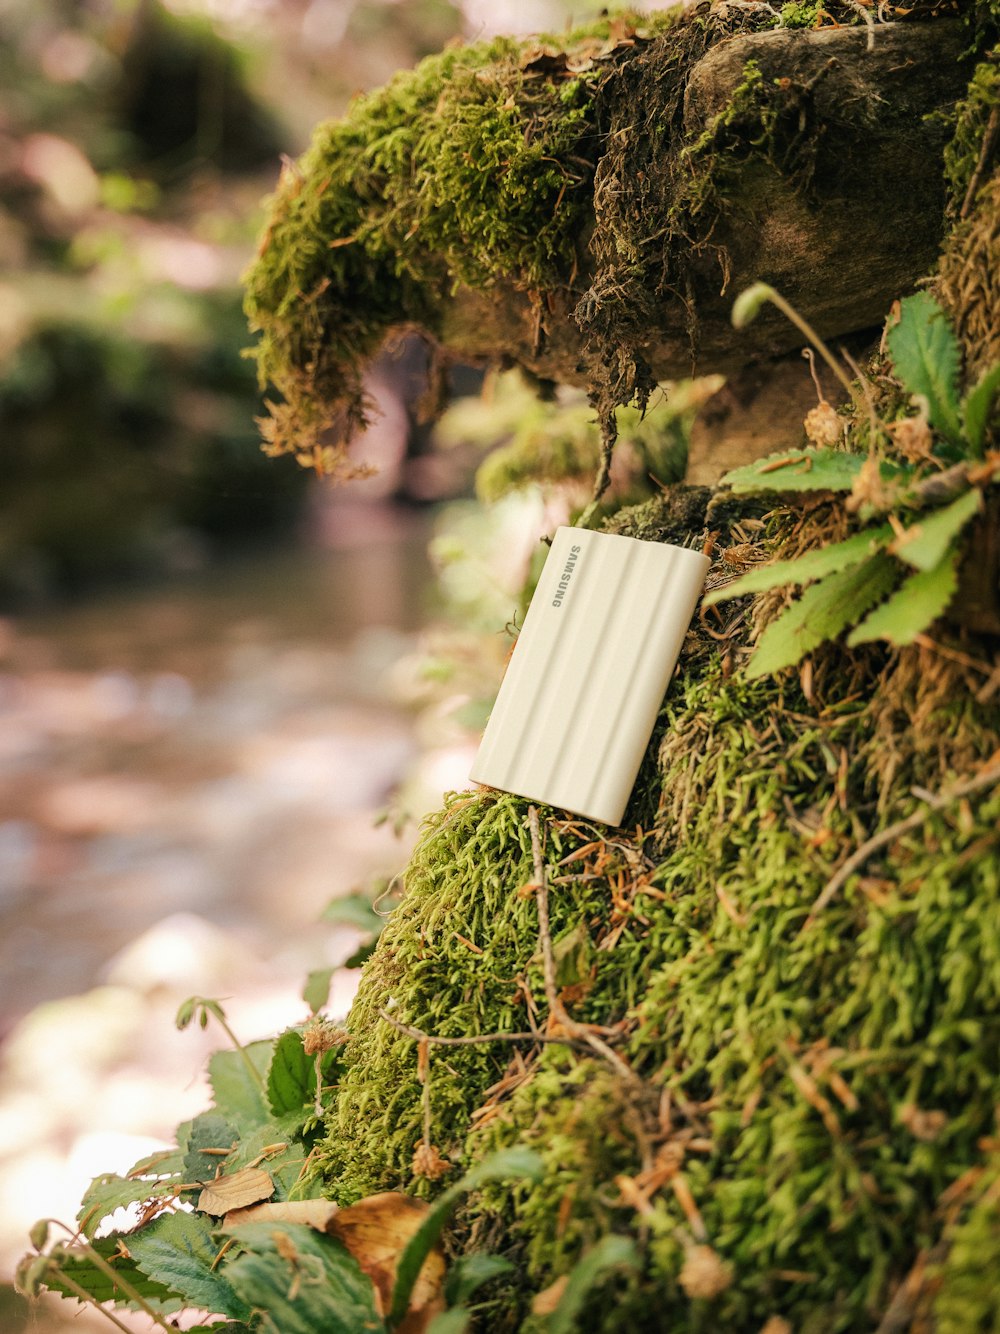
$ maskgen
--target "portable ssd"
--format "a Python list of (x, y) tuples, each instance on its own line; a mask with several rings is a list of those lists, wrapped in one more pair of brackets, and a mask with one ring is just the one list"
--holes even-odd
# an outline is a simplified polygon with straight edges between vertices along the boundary
[(710, 564), (708, 557), (687, 548), (569, 527), (558, 528), (512, 654), (471, 773), (475, 781), (614, 825), (620, 822)]

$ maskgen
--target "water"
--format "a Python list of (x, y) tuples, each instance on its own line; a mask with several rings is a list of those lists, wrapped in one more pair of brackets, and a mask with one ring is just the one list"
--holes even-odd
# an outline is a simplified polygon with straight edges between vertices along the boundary
[[(339, 548), (262, 553), (156, 587), (127, 591), (0, 626), (0, 1031), (0, 1279), (11, 1273), (35, 1217), (71, 1218), (88, 1180), (102, 1171), (123, 1171), (208, 1103), (202, 1069), (207, 1052), (226, 1042), (219, 1030), (177, 1032), (172, 1021), (180, 999), (194, 993), (225, 998), (226, 1013), (242, 1042), (269, 1035), (306, 1018), (300, 987), (309, 969), (340, 965), (359, 941), (351, 929), (318, 921), (326, 902), (402, 866), (412, 835), (374, 821), (417, 754), (413, 719), (396, 700), (392, 678), (424, 619), (429, 578), (425, 522), (411, 514), (375, 507), (337, 520)], [(63, 1305), (41, 1323), (19, 1314), (0, 1285), (0, 1322), (6, 1328), (63, 1329), (74, 1309)], [(332, 1011), (346, 1011), (357, 980), (355, 971), (334, 973)], [(64, 1328), (90, 1329), (89, 1318)]]

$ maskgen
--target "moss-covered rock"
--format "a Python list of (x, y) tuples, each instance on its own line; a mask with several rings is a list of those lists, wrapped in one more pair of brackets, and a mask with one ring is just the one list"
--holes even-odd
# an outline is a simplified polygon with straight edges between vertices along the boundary
[[(609, 1233), (633, 1238), (639, 1266), (593, 1287), (587, 1325), (600, 1330), (835, 1333), (842, 1331), (999, 1329), (996, 1119), (1000, 1096), (1000, 855), (1000, 710), (995, 689), (996, 636), (952, 620), (904, 647), (826, 645), (801, 672), (751, 680), (741, 670), (754, 638), (782, 612), (788, 597), (774, 590), (706, 614), (692, 627), (621, 832), (541, 809), (554, 957), (569, 1030), (549, 1007), (543, 975), (528, 802), (488, 791), (453, 798), (431, 822), (406, 874), (406, 893), (366, 968), (351, 1019), (345, 1074), (330, 1104), (321, 1162), (328, 1193), (343, 1200), (393, 1185), (424, 1194), (438, 1191), (417, 1146), (432, 1144), (456, 1170), (501, 1145), (530, 1144), (545, 1161), (541, 1182), (473, 1197), (450, 1237), (455, 1251), (497, 1250), (515, 1262), (514, 1276), (495, 1284), (480, 1306), (479, 1329), (542, 1331), (566, 1275)], [(786, 558), (844, 537), (858, 525), (858, 506), (818, 492), (805, 507), (681, 486), (607, 521), (612, 530), (660, 542), (717, 539), (715, 580), (778, 552)], [(997, 177), (987, 168), (952, 229), (936, 288), (963, 339), (965, 387), (994, 362)], [(898, 422), (914, 411), (889, 359), (879, 355), (838, 425), (853, 450), (879, 449), (912, 466)], [(989, 531), (970, 526), (963, 541), (995, 587)], [(987, 146), (994, 98), (975, 113)], [(435, 1037), (484, 1040), (437, 1046)]]
[[(872, 52), (850, 25), (863, 23), (856, 5), (827, 5), (821, 15), (843, 20), (835, 30), (807, 32), (766, 6), (710, 3), (648, 17), (626, 12), (565, 36), (451, 48), (354, 103), (345, 119), (322, 125), (302, 161), (282, 174), (246, 294), (261, 379), (277, 392), (266, 429), (267, 446), (337, 475), (352, 471), (344, 445), (366, 416), (361, 371), (392, 329), (419, 327), (448, 355), (521, 363), (541, 375), (587, 386), (608, 438), (613, 434), (613, 408), (633, 399), (643, 405), (655, 379), (689, 374), (694, 354), (744, 360), (728, 322), (729, 283), (760, 276), (776, 282), (831, 334), (866, 328), (932, 263), (940, 239), (947, 116), (964, 89), (967, 34), (958, 23), (881, 24)], [(778, 320), (765, 325), (756, 354), (788, 350), (787, 330)], [(907, 11), (910, 17), (937, 18), (942, 7), (928, 3)]]

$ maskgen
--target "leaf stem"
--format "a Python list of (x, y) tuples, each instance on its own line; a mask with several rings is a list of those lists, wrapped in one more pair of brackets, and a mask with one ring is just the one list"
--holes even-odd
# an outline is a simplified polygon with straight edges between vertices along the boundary
[(813, 346), (824, 360), (850, 398), (854, 397), (853, 387), (829, 348), (808, 321), (774, 288), (768, 290), (768, 299), (794, 324)]
[(91, 1294), (60, 1270), (58, 1265), (54, 1261), (50, 1261), (53, 1267), (59, 1271), (59, 1283), (73, 1294), (81, 1304), (92, 1304), (104, 1317), (125, 1334), (134, 1334), (131, 1330)]

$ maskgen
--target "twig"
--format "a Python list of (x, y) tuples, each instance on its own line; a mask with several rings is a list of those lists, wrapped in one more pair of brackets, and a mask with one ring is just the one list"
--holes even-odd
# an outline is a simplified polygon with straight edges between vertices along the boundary
[(956, 800), (992, 786), (1000, 780), (1000, 765), (988, 769), (975, 777), (938, 794), (929, 794), (924, 805), (914, 812), (871, 837), (850, 855), (828, 882), (814, 903), (799, 933), (808, 930), (851, 875), (861, 867), (873, 854), (902, 835), (919, 826), (926, 817), (928, 810), (940, 809)]
[(867, 26), (867, 41), (866, 50), (871, 53), (875, 48), (875, 23), (872, 15), (864, 5), (855, 0), (846, 0), (849, 7), (862, 17)]
[(910, 1329), (925, 1287), (927, 1267), (937, 1264), (947, 1255), (948, 1245), (940, 1243), (929, 1251), (924, 1249), (919, 1253), (913, 1267), (898, 1287), (877, 1329), (876, 1334), (902, 1334)]
[(968, 186), (959, 215), (961, 220), (965, 220), (971, 211), (975, 197), (979, 189), (1000, 136), (1000, 107), (994, 106), (991, 111), (984, 134), (979, 156)]
[(425, 1032), (417, 1027), (398, 1020), (383, 1008), (378, 1010), (378, 1016), (399, 1032), (417, 1041), (428, 1041), (431, 1045), (446, 1046), (462, 1046), (502, 1042), (520, 1042), (556, 1043), (577, 1047), (584, 1045), (582, 1039), (542, 1034), (537, 1032), (516, 1032), (512, 1033), (498, 1032), (488, 1034), (451, 1037), (436, 1036)]
[(925, 634), (921, 633), (914, 636), (914, 642), (923, 648), (967, 668), (974, 670), (988, 676), (992, 673), (989, 665), (959, 650), (947, 647), (938, 643)]
[(548, 892), (537, 808), (531, 804), (528, 809), (531, 839), (545, 991), (551, 1020), (555, 1020), (569, 1036), (583, 1042), (610, 1064), (621, 1077), (630, 1082), (637, 1082), (638, 1076), (616, 1052), (586, 1026), (572, 1019), (567, 1012), (558, 993), (548, 910)]

